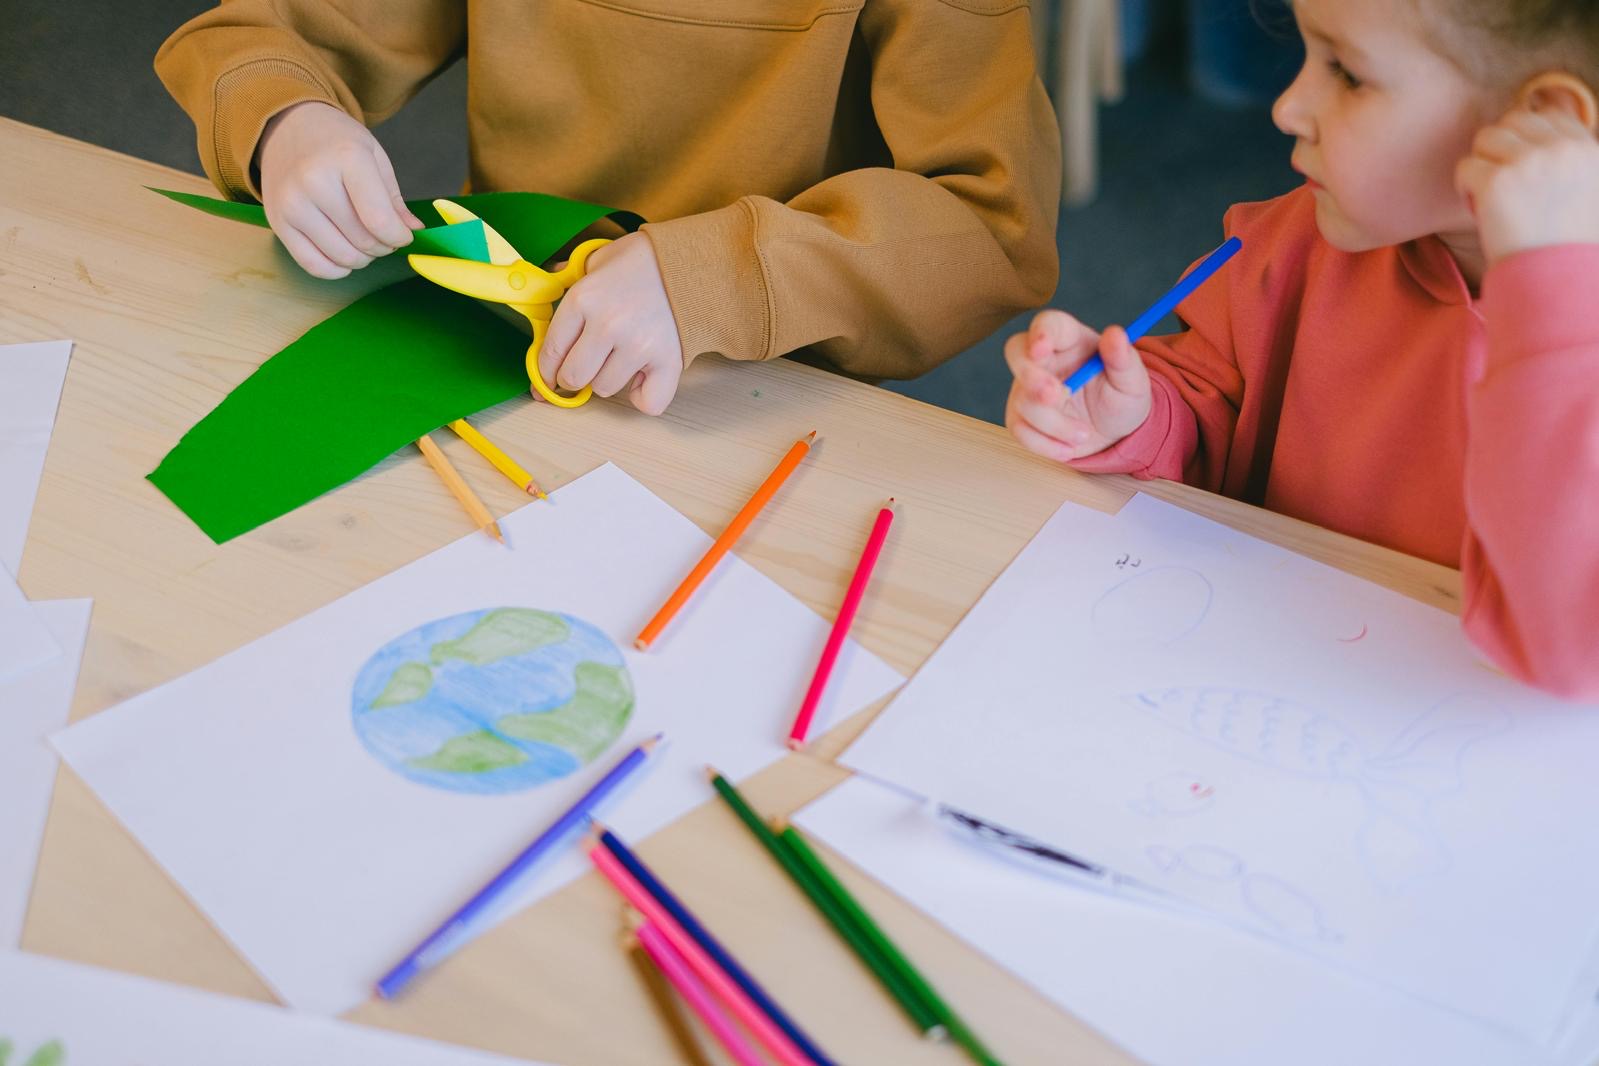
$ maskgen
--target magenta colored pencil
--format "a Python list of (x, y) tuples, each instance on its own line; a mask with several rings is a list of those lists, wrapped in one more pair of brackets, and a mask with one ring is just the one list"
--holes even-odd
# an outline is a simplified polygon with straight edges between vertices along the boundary
[(729, 1009), (742, 1025), (784, 1066), (810, 1066), (810, 1062), (790, 1039), (717, 964), (665, 909), (622, 865), (603, 844), (596, 843), (588, 853), (591, 861), (629, 903), (658, 928), (696, 974)]
[(765, 1062), (744, 1038), (667, 938), (652, 922), (646, 921), (636, 932), (639, 944), (738, 1066), (765, 1066)]
[(791, 729), (787, 743), (791, 749), (798, 750), (804, 746), (812, 720), (860, 603), (874, 567), (883, 547), (894, 514), (892, 497), (879, 512), (820, 658), (813, 678)]

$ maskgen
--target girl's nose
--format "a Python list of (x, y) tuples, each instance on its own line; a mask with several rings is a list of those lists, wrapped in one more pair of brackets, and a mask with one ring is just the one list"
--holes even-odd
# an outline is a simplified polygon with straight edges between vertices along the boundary
[(1271, 113), (1274, 124), (1284, 133), (1302, 140), (1314, 141), (1314, 126), (1308, 104), (1309, 90), (1307, 84), (1308, 62), (1296, 78), (1274, 103)]

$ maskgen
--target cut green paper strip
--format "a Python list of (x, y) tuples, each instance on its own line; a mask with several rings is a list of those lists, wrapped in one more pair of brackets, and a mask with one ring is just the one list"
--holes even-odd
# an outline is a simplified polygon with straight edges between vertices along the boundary
[(268, 361), (187, 434), (148, 478), (214, 540), (219, 544), (290, 511), (357, 476), (400, 447), (447, 423), (526, 392), (525, 335), (490, 311), (418, 277), (365, 296), (312, 329)]
[[(427, 432), (527, 391), (525, 334), (474, 301), (417, 278), (371, 293), (322, 322), (265, 362), (184, 437), (148, 478), (214, 540), (221, 543), (286, 513), (353, 478)], [(631, 213), (541, 194), (508, 192), (467, 195), (455, 199), (505, 236), (530, 262), (544, 262), (595, 221), (608, 216), (628, 230), (643, 222)], [(411, 207), (428, 226), (407, 249), (487, 261), (482, 225), (475, 221), (445, 227), (429, 202), (413, 201)], [(262, 207), (164, 190), (153, 190), (176, 201), (233, 220), (266, 225)], [(423, 239), (442, 242), (433, 248), (420, 247)]]
[[(446, 226), (441, 223), (412, 233), (412, 243), (397, 251), (409, 254), (428, 254), (488, 262), (489, 256), (481, 222), (475, 220)], [(221, 200), (205, 196), (162, 189), (150, 189), (177, 202), (215, 216), (263, 227), (269, 226), (262, 205)]]

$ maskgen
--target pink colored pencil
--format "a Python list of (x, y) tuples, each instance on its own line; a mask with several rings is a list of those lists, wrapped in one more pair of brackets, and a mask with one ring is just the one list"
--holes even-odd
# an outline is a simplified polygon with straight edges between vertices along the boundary
[(624, 898), (658, 928), (696, 974), (734, 1015), (783, 1066), (810, 1066), (809, 1062), (789, 1038), (705, 952), (602, 844), (596, 842), (588, 853), (596, 868), (610, 880)]
[(727, 1053), (740, 1066), (765, 1066), (765, 1062), (748, 1043), (662, 932), (652, 923), (647, 921), (635, 931), (641, 946)]
[(803, 748), (813, 717), (829, 679), (844, 640), (848, 633), (885, 540), (894, 515), (893, 498), (879, 512), (820, 658), (813, 678), (791, 729), (787, 743), (788, 747), (796, 751)]

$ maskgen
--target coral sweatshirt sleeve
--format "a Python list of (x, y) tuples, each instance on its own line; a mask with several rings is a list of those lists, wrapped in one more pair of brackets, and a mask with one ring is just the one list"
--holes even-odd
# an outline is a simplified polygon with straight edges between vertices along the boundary
[(1467, 633), (1498, 665), (1519, 678), (1568, 697), (1599, 698), (1599, 313), (1592, 294), (1599, 289), (1599, 245), (1574, 244), (1523, 252), (1492, 267), (1484, 281), (1482, 300), (1489, 338), (1483, 375), (1467, 388), (1468, 436), (1465, 473), (1467, 524), (1461, 560), (1465, 599), (1463, 618)]

